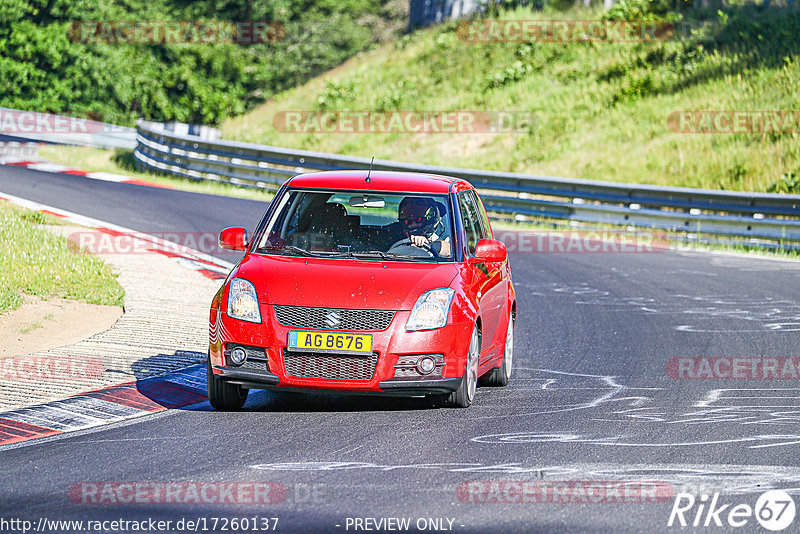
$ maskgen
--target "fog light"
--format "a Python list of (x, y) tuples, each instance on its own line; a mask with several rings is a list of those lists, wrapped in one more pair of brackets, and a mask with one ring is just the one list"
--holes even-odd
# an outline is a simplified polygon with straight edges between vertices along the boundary
[(429, 356), (423, 356), (417, 360), (416, 367), (417, 371), (423, 375), (428, 375), (432, 373), (435, 369), (436, 363), (433, 357)]
[(231, 351), (230, 356), (230, 362), (234, 365), (239, 366), (243, 364), (247, 358), (247, 354), (245, 350), (240, 347), (236, 347)]

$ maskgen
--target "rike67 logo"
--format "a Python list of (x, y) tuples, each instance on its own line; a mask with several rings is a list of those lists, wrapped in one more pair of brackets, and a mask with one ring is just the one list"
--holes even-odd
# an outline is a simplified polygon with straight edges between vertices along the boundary
[(682, 492), (677, 494), (666, 526), (696, 527), (700, 526), (707, 527), (713, 526), (740, 527), (751, 525), (753, 517), (765, 529), (772, 531), (782, 531), (792, 524), (796, 513), (794, 501), (789, 494), (781, 490), (771, 490), (759, 495), (754, 507), (743, 503), (720, 503), (720, 493), (714, 493), (710, 500), (708, 495), (702, 495), (698, 498), (691, 494)]

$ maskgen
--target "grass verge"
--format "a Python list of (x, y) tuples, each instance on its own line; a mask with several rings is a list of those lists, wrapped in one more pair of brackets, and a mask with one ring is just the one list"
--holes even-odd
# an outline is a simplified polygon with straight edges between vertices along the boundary
[(123, 306), (124, 291), (110, 267), (97, 257), (77, 252), (75, 247), (65, 238), (54, 234), (43, 228), (43, 224), (60, 224), (56, 219), (38, 212), (18, 207), (6, 202), (0, 202), (0, 314), (21, 306), (22, 294), (35, 295), (43, 298), (60, 297), (96, 304)]
[[(682, 39), (651, 42), (468, 42), (460, 38), (456, 22), (415, 32), (379, 49), (359, 56), (301, 86), (281, 93), (245, 115), (229, 119), (222, 124), (223, 138), (309, 150), (422, 163), (601, 180), (745, 191), (800, 192), (800, 129), (768, 133), (683, 133), (670, 126), (670, 115), (682, 111), (787, 111), (800, 109), (800, 9), (745, 5), (667, 16), (692, 18), (699, 28)], [(477, 133), (327, 133), (313, 123), (298, 133), (287, 133), (279, 115), (289, 110), (302, 112), (393, 111), (452, 111), (461, 110), (526, 112), (534, 119), (517, 131)], [(499, 14), (502, 20), (556, 20), (597, 19), (610, 14), (588, 10), (555, 11), (520, 8)], [(624, 21), (640, 18), (634, 7), (650, 8), (645, 0), (626, 0), (614, 13)]]

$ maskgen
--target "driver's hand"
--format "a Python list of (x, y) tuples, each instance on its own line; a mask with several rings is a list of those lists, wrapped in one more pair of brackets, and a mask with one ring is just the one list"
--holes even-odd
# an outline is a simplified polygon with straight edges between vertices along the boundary
[(418, 235), (411, 235), (410, 238), (411, 242), (414, 246), (421, 247), (429, 244), (429, 240), (426, 237)]

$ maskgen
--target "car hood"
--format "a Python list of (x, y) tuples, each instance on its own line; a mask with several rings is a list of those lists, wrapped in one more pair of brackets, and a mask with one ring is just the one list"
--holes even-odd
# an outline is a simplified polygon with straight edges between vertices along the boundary
[(387, 262), (364, 260), (307, 258), (256, 255), (248, 254), (239, 265), (235, 276), (249, 280), (256, 286), (259, 301), (265, 304), (363, 309), (410, 310), (423, 291), (441, 287), (448, 287), (459, 271), (456, 263), (438, 263)]

